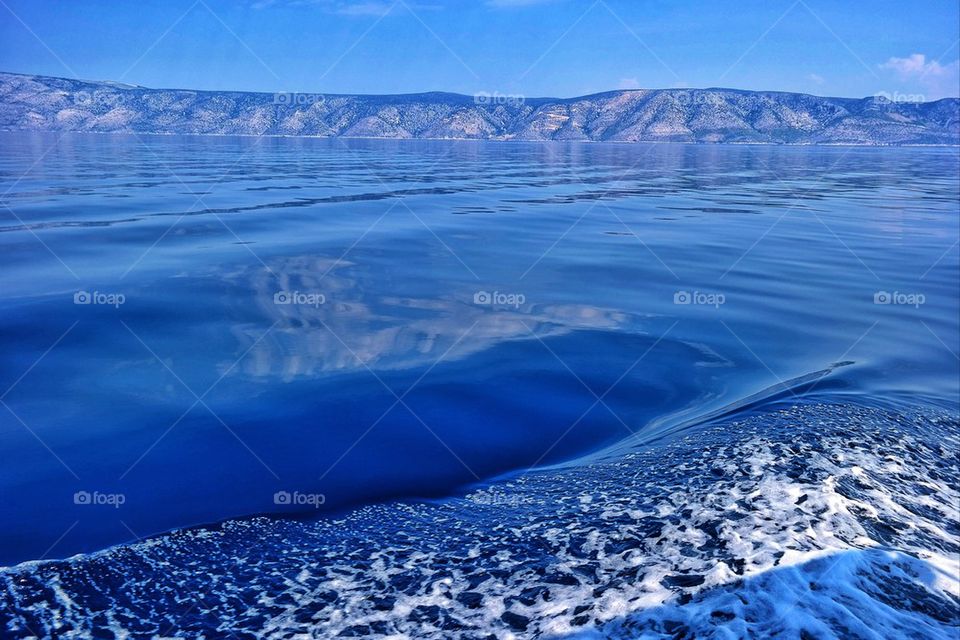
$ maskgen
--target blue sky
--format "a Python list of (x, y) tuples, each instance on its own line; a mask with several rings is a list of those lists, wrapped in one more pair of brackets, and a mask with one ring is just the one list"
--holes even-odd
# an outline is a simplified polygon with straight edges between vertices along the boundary
[(0, 0), (0, 70), (92, 79), (117, 80), (154, 87), (338, 93), (396, 93), (432, 90), (510, 95), (567, 97), (618, 88), (711, 87), (782, 90), (857, 97), (884, 93), (938, 98), (957, 95), (960, 75), (960, 4), (955, 0), (874, 0), (867, 2), (812, 0), (677, 1), (673, 0), (200, 0), (86, 1)]

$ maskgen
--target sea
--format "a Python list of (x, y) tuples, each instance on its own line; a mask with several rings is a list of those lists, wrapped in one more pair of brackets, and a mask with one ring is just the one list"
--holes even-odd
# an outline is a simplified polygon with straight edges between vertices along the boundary
[(757, 638), (956, 638), (960, 630), (960, 162), (957, 148), (583, 143), (4, 133), (0, 141), (0, 638)]

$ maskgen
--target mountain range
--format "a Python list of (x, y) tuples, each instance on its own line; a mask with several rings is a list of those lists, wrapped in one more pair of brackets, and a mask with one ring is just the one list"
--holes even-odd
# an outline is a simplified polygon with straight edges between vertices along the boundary
[(880, 95), (861, 99), (824, 97), (797, 93), (724, 89), (657, 89), (619, 90), (572, 98), (539, 98), (483, 93), (472, 96), (438, 92), (397, 95), (359, 95), (153, 89), (132, 85), (0, 72), (0, 130), (16, 130), (176, 134), (328, 136), (387, 138), (660, 142), (901, 145), (960, 144), (960, 99), (948, 98), (930, 102), (908, 102)]

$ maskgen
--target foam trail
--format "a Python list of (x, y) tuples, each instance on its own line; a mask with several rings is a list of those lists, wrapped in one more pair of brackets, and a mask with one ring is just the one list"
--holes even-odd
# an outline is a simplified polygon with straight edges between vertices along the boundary
[(196, 637), (315, 638), (340, 637), (439, 638), (685, 638), (956, 638), (958, 630), (960, 540), (957, 418), (930, 410), (897, 412), (843, 405), (810, 405), (713, 424), (657, 447), (628, 452), (617, 459), (523, 475), (443, 503), (393, 503), (363, 508), (339, 519), (301, 522), (258, 518), (174, 533), (66, 561), (29, 563), (2, 570), (0, 625), (5, 637)]

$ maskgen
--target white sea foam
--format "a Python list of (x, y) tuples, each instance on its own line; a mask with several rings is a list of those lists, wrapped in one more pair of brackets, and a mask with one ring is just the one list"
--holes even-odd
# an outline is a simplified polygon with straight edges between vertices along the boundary
[(0, 621), (9, 637), (51, 636), (64, 638), (177, 636), (286, 638), (369, 637), (394, 638), (523, 638), (527, 637), (630, 638), (957, 638), (960, 600), (960, 542), (957, 420), (930, 412), (903, 414), (846, 406), (808, 406), (708, 427), (664, 445), (630, 452), (615, 460), (525, 475), (440, 504), (397, 503), (366, 507), (340, 519), (306, 523), (258, 518), (228, 523), (218, 528), (185, 531), (63, 562), (32, 563), (3, 571)]

